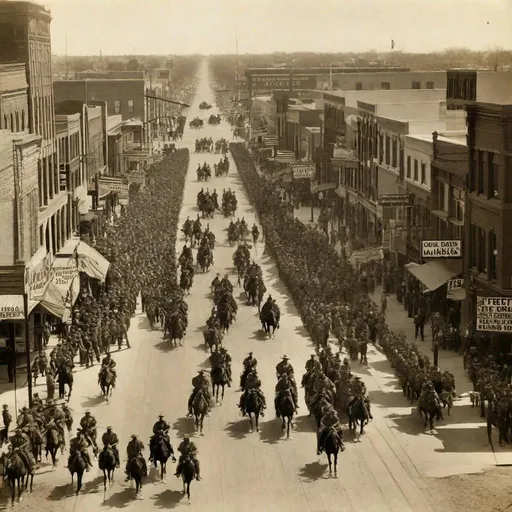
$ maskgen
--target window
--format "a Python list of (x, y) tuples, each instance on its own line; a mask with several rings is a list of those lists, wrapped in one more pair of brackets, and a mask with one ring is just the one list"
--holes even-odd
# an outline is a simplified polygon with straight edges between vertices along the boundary
[(132, 100), (128, 100), (128, 115), (129, 117), (133, 117), (134, 113), (134, 100), (130, 99)]
[(434, 89), (434, 82), (432, 81), (427, 81), (426, 84), (426, 89)]
[(417, 159), (414, 159), (414, 173), (413, 180), (417, 182), (419, 178), (418, 173), (418, 163)]
[(421, 89), (421, 83), (418, 81), (413, 81), (412, 84), (412, 89), (417, 89), (415, 90)]
[(409, 180), (411, 177), (411, 157), (409, 156), (407, 156), (407, 165), (406, 176)]
[(424, 185), (427, 183), (426, 174), (426, 164), (423, 162), (421, 162), (421, 184)]
[(487, 250), (487, 235), (484, 229), (478, 227), (478, 255), (477, 268), (480, 273), (487, 273), (487, 264), (486, 260)]
[(390, 82), (381, 82), (381, 89), (384, 90), (390, 90)]
[(121, 101), (119, 100), (114, 100), (114, 114), (117, 115), (121, 114)]
[(462, 189), (452, 188), (452, 194), (449, 214), (451, 218), (461, 221), (464, 221), (465, 204), (464, 199), (464, 194)]
[(391, 164), (393, 168), (396, 168), (398, 164), (398, 148), (397, 141), (398, 140), (394, 139), (392, 141), (392, 164)]
[(475, 192), (476, 188), (477, 178), (476, 180), (477, 172), (477, 168), (476, 151), (471, 149), (469, 157), (469, 192)]
[(478, 161), (477, 184), (477, 193), (479, 194), (484, 193), (484, 152), (482, 151), (478, 151)]
[(476, 267), (476, 258), (477, 254), (476, 249), (476, 226), (473, 224), (470, 225), (469, 236), (469, 246), (470, 250), (469, 257), (469, 264), (470, 268)]
[(386, 165), (390, 165), (390, 138), (387, 134), (385, 137), (385, 161)]
[(494, 162), (494, 153), (488, 151), (488, 180), (489, 178), (488, 197), (491, 198), (499, 198), (499, 185), (498, 166)]
[(379, 135), (379, 163), (382, 164), (384, 159), (384, 137), (383, 135)]
[(497, 274), (496, 270), (497, 262), (497, 240), (495, 232), (490, 232), (489, 235), (489, 279), (495, 282)]
[(362, 82), (356, 82), (356, 90), (361, 90), (363, 89), (363, 85)]

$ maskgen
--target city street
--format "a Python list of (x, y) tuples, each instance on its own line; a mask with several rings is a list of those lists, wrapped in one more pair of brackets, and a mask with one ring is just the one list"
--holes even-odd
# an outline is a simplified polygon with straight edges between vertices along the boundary
[[(328, 479), (326, 456), (316, 456), (315, 420), (308, 418), (303, 393), (299, 390), (300, 407), (291, 441), (281, 437), (280, 422), (274, 418), (273, 400), (276, 381), (275, 367), (284, 353), (290, 357), (299, 383), (307, 360), (314, 349), (285, 287), (278, 277), (275, 265), (260, 242), (252, 251), (254, 260), (262, 266), (268, 292), (277, 300), (282, 312), (281, 327), (273, 340), (266, 340), (262, 335), (256, 309), (245, 305), (242, 290), (236, 287), (234, 295), (239, 304), (238, 319), (223, 342), (233, 360), (233, 388), (227, 389), (223, 404), (214, 406), (210, 417), (205, 419), (204, 436), (194, 438), (200, 455), (202, 482), (192, 482), (190, 511), (232, 512), (244, 510), (280, 512), (343, 510), (386, 512), (419, 512), (441, 510), (440, 495), (429, 490), (429, 478), (477, 472), (507, 457), (509, 452), (495, 455), (488, 449), (484, 425), (479, 423), (479, 414), (464, 401), (460, 401), (433, 435), (426, 434), (414, 408), (395, 387), (396, 381), (388, 362), (376, 348), (368, 348), (369, 369), (354, 364), (354, 372), (362, 376), (369, 391), (374, 419), (367, 427), (361, 443), (354, 443), (346, 433), (346, 451), (339, 456), (339, 479)], [(85, 410), (90, 409), (100, 425), (98, 439), (109, 424), (120, 437), (122, 460), (131, 434), (137, 433), (147, 446), (153, 424), (162, 413), (172, 426), (171, 438), (175, 451), (183, 435), (194, 433), (193, 420), (185, 418), (192, 379), (200, 368), (209, 368), (201, 331), (211, 311), (210, 284), (216, 273), (229, 273), (234, 284), (232, 257), (235, 248), (228, 245), (226, 229), (230, 221), (217, 212), (209, 224), (217, 239), (214, 268), (208, 274), (196, 274), (190, 296), (186, 297), (189, 307), (189, 328), (182, 347), (174, 349), (162, 337), (162, 330), (150, 331), (146, 316), (140, 313), (133, 319), (129, 333), (132, 349), (112, 353), (118, 368), (118, 382), (110, 403), (105, 404), (97, 384), (98, 367), (77, 370), (71, 405), (77, 423)], [(77, 499), (72, 493), (65, 455), (54, 472), (50, 466), (41, 469), (35, 479), (34, 490), (17, 509), (86, 512), (104, 507), (122, 508), (132, 502), (133, 493), (124, 482), (124, 459), (112, 488), (103, 494), (103, 477), (97, 467), (85, 475), (85, 488)], [(238, 217), (244, 216), (250, 228), (257, 218), (250, 205), (232, 160), (228, 178), (214, 178), (208, 183), (196, 182), (196, 167), (207, 161), (213, 167), (220, 155), (193, 152), (195, 138), (207, 137), (232, 139), (230, 127), (224, 121), (220, 126), (191, 130), (188, 123), (196, 115), (204, 116), (197, 106), (203, 101), (214, 103), (208, 76), (207, 64), (203, 64), (198, 92), (188, 112), (187, 127), (181, 144), (191, 149), (190, 164), (179, 225), (197, 216), (196, 197), (201, 187), (216, 188), (219, 194), (230, 186), (238, 198)], [(240, 395), (237, 384), (243, 360), (250, 350), (254, 353), (268, 406), (258, 432), (250, 434), (248, 420), (241, 417), (237, 406)], [(181, 480), (173, 476), (175, 465), (169, 463), (166, 483), (160, 484), (152, 471), (143, 489), (143, 500), (130, 504), (130, 509), (171, 508), (187, 500), (181, 497)], [(183, 244), (181, 239), (178, 244), (178, 254)]]

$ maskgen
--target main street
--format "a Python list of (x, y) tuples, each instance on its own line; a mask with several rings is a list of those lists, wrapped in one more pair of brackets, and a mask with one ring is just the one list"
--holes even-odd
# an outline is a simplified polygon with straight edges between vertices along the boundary
[[(223, 404), (215, 406), (204, 424), (204, 437), (196, 437), (203, 481), (192, 483), (191, 511), (233, 512), (243, 510), (278, 512), (345, 510), (395, 512), (439, 510), (436, 498), (429, 494), (427, 476), (432, 476), (439, 467), (448, 474), (466, 471), (456, 468), (461, 455), (442, 452), (443, 441), (424, 434), (420, 419), (411, 413), (411, 407), (395, 388), (391, 369), (384, 357), (374, 349), (369, 350), (370, 370), (362, 370), (355, 364), (355, 372), (363, 377), (372, 398), (374, 421), (369, 425), (361, 443), (353, 443), (347, 434), (346, 450), (339, 457), (339, 479), (326, 478), (326, 458), (317, 456), (314, 420), (307, 417), (303, 394), (299, 389), (300, 408), (292, 441), (281, 438), (280, 421), (274, 419), (273, 403), (276, 365), (284, 353), (290, 357), (299, 382), (307, 359), (314, 349), (295, 307), (277, 273), (275, 265), (260, 242), (252, 250), (253, 259), (262, 266), (268, 292), (276, 299), (282, 310), (281, 328), (273, 340), (266, 340), (261, 334), (256, 308), (245, 306), (241, 289), (237, 287), (234, 295), (239, 301), (238, 319), (223, 342), (233, 358), (233, 388), (227, 389)], [(196, 275), (191, 293), (186, 299), (189, 306), (189, 328), (182, 347), (174, 349), (162, 338), (162, 330), (150, 331), (146, 316), (140, 313), (133, 319), (129, 333), (132, 349), (112, 354), (118, 365), (118, 382), (109, 405), (104, 402), (97, 384), (97, 367), (76, 372), (74, 392), (70, 404), (77, 423), (85, 410), (90, 409), (100, 425), (98, 439), (109, 424), (120, 437), (122, 455), (132, 433), (138, 434), (147, 446), (153, 423), (161, 413), (172, 425), (171, 439), (175, 449), (184, 434), (193, 434), (193, 420), (185, 418), (192, 379), (200, 368), (208, 368), (202, 330), (213, 306), (208, 289), (216, 273), (229, 273), (234, 283), (232, 256), (235, 248), (226, 243), (228, 220), (218, 213), (208, 222), (217, 239), (214, 268), (208, 273)], [(43, 467), (35, 479), (35, 490), (17, 509), (87, 512), (104, 506), (120, 508), (130, 503), (134, 492), (124, 482), (123, 469), (118, 471), (115, 484), (104, 494), (100, 470), (95, 468), (85, 475), (85, 488), (77, 499), (71, 493), (69, 472), (63, 468), (67, 458), (62, 456), (55, 472)], [(237, 216), (244, 216), (249, 226), (257, 221), (232, 161), (227, 178), (214, 178), (206, 184), (197, 182), (195, 169), (206, 160), (211, 166), (220, 159), (218, 155), (193, 152), (195, 138), (211, 136), (214, 141), (223, 137), (231, 141), (230, 126), (223, 121), (220, 126), (194, 130), (186, 129), (182, 144), (192, 150), (180, 221), (197, 216), (196, 197), (202, 186), (219, 191), (229, 187), (236, 193), (238, 204)], [(260, 424), (260, 433), (250, 433), (247, 419), (241, 417), (237, 407), (240, 395), (237, 384), (242, 362), (250, 350), (257, 357), (259, 373), (268, 404), (267, 414)], [(169, 463), (167, 481), (163, 484), (151, 473), (143, 490), (143, 500), (130, 504), (131, 510), (147, 510), (152, 507), (170, 508), (182, 501), (180, 480), (173, 476), (175, 466)], [(198, 107), (202, 101), (214, 103), (206, 62), (201, 69), (201, 80), (196, 97), (188, 112), (188, 121), (204, 114)], [(493, 462), (483, 453), (478, 453), (482, 466)], [(471, 454), (465, 454), (466, 461), (473, 460)], [(184, 243), (179, 240), (178, 253)]]

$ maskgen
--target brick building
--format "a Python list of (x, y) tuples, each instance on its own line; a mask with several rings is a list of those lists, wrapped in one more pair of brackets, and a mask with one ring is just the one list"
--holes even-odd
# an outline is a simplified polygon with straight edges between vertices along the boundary
[(28, 129), (28, 85), (26, 77), (26, 73), (25, 64), (0, 64), (0, 128), (9, 130), (13, 132), (24, 131)]
[[(466, 206), (465, 237), (467, 241), (465, 253), (465, 273), (470, 277), (469, 294), (466, 313), (469, 320), (476, 325), (476, 296), (489, 297), (512, 296), (512, 246), (510, 242), (510, 227), (512, 223), (512, 119), (512, 105), (494, 104), (476, 102), (467, 105), (469, 166), (468, 199)], [(511, 338), (508, 333), (504, 338)]]
[[(123, 120), (140, 119), (144, 124), (148, 119), (149, 110), (145, 96), (147, 92), (147, 82), (143, 79), (90, 79), (86, 80), (58, 80), (53, 83), (56, 103), (71, 101), (79, 101), (83, 103), (100, 102), (106, 102), (108, 115), (122, 115)], [(147, 130), (144, 130), (144, 142), (148, 140)]]

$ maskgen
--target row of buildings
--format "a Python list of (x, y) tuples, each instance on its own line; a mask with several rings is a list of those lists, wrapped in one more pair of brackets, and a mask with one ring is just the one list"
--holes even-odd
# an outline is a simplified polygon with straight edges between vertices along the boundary
[(127, 202), (130, 183), (144, 183), (144, 170), (154, 156), (152, 150), (153, 139), (169, 131), (172, 126), (167, 107), (172, 91), (171, 63), (167, 61), (164, 68), (149, 71), (89, 72), (75, 75), (73, 80), (53, 80), (51, 64), (51, 14), (45, 7), (29, 2), (0, 0), (0, 361), (4, 347), (25, 351), (27, 343), (39, 342), (47, 314), (64, 320), (80, 292), (80, 271), (102, 282), (108, 269), (108, 262), (79, 238), (83, 232), (96, 229), (98, 215), (109, 215), (116, 206)]
[(321, 193), (323, 204), (329, 207), (340, 230), (353, 242), (355, 261), (384, 258), (418, 279), (425, 289), (442, 295), (442, 299), (459, 299), (456, 305), (462, 309), (463, 326), (481, 333), (498, 335), (512, 332), (512, 312), (507, 297), (512, 297), (512, 266), (509, 216), (512, 211), (512, 110), (512, 71), (453, 70), (434, 72), (410, 71), (406, 69), (360, 69), (339, 69), (338, 90), (321, 90), (309, 88), (320, 81), (314, 70), (251, 69), (246, 72), (251, 103), (249, 143), (264, 157), (283, 158), (291, 163), (307, 159), (313, 162), (311, 173), (296, 181), (291, 172), (283, 180), (307, 187), (309, 194)]

